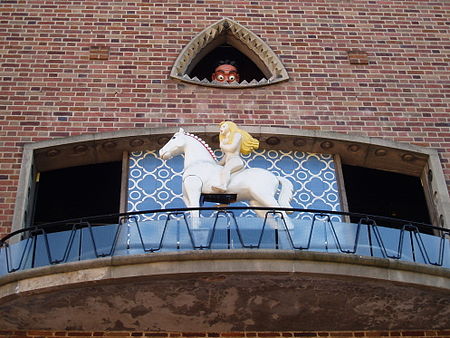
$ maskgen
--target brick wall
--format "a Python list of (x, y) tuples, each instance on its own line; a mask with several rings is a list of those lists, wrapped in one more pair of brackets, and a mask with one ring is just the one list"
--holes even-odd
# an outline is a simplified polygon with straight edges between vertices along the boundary
[[(0, 234), (10, 229), (17, 188), (22, 148), (25, 143), (86, 133), (95, 133), (141, 127), (211, 124), (230, 118), (241, 124), (313, 129), (372, 136), (438, 149), (448, 183), (450, 187), (450, 110), (449, 30), (450, 4), (447, 0), (352, 0), (292, 0), (288, 1), (236, 0), (156, 0), (122, 1), (2, 0), (0, 11)], [(262, 88), (225, 90), (180, 83), (169, 77), (170, 70), (182, 48), (200, 31), (224, 17), (230, 17), (262, 38), (279, 55), (291, 78), (288, 82)], [(352, 58), (352, 52), (365, 57)]]
[(35, 330), (31, 331), (0, 331), (0, 337), (15, 338), (35, 338), (58, 337), (113, 337), (117, 338), (124, 337), (144, 337), (167, 338), (175, 337), (180, 338), (238, 338), (264, 338), (287, 337), (327, 337), (332, 338), (337, 337), (341, 338), (350, 337), (372, 337), (370, 338), (382, 337), (450, 337), (450, 330), (436, 330), (396, 331), (333, 331), (329, 332), (321, 331), (276, 332), (223, 332), (219, 333), (203, 332), (148, 332), (106, 331), (56, 331)]

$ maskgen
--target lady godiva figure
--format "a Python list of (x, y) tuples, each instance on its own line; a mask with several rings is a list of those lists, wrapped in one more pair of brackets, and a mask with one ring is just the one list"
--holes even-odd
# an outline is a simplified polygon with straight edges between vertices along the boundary
[(219, 164), (223, 166), (220, 176), (219, 185), (211, 187), (218, 192), (226, 192), (229, 181), (232, 173), (239, 171), (244, 167), (244, 162), (240, 156), (241, 153), (246, 155), (259, 148), (259, 141), (254, 138), (247, 132), (237, 127), (236, 123), (229, 121), (224, 121), (220, 123), (220, 134), (219, 132), (220, 147), (224, 155)]

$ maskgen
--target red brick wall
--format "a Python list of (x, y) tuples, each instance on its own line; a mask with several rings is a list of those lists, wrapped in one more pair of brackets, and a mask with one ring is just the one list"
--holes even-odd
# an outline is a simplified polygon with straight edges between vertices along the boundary
[(17, 338), (35, 338), (58, 337), (113, 337), (117, 338), (124, 337), (144, 337), (167, 338), (177, 337), (178, 338), (236, 338), (259, 338), (292, 337), (326, 337), (333, 338), (337, 337), (341, 338), (350, 337), (372, 337), (370, 338), (382, 337), (450, 337), (450, 330), (429, 330), (425, 331), (421, 330), (411, 331), (333, 331), (329, 332), (321, 331), (275, 332), (223, 332), (219, 333), (195, 332), (154, 332), (100, 331), (56, 331), (35, 330), (31, 331), (0, 331), (0, 337)]
[[(0, 233), (10, 229), (15, 200), (23, 144), (52, 138), (133, 128), (217, 123), (226, 118), (244, 124), (313, 129), (378, 137), (439, 149), (447, 181), (450, 187), (450, 167), (449, 54), (450, 46), (449, 33), (450, 2), (446, 0), (352, 0), (304, 0), (274, 1), (246, 0), (152, 0), (130, 1), (3, 0), (0, 6)], [(262, 38), (279, 56), (289, 72), (290, 81), (275, 85), (252, 89), (224, 90), (179, 83), (169, 77), (170, 70), (182, 48), (200, 31), (224, 17), (230, 17)], [(367, 52), (368, 64), (350, 64), (348, 50)], [(89, 59), (92, 45), (104, 53), (96, 59)]]

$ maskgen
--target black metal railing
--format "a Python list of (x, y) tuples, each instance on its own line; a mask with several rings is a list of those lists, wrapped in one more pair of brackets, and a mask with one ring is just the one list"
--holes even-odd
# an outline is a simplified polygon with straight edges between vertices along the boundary
[[(118, 220), (113, 224), (99, 224), (97, 220), (104, 219), (105, 215), (56, 222), (25, 228), (11, 233), (0, 240), (0, 275), (41, 266), (58, 264), (74, 261), (112, 256), (129, 255), (165, 251), (235, 249), (268, 249), (310, 251), (320, 251), (395, 259), (450, 268), (450, 230), (425, 224), (378, 216), (325, 210), (276, 208), (236, 207), (211, 207), (156, 210), (107, 215)], [(190, 218), (190, 211), (198, 210), (204, 215), (197, 219)], [(254, 210), (264, 211), (264, 218), (254, 216)], [(351, 223), (345, 221), (351, 217), (360, 221)], [(389, 227), (378, 225), (388, 222)]]

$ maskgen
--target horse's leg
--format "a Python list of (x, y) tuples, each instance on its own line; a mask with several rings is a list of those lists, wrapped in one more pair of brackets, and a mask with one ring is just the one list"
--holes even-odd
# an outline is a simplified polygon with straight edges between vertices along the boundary
[[(252, 206), (270, 207), (279, 208), (280, 206), (274, 196), (268, 196), (263, 194), (259, 194), (256, 196), (255, 194), (254, 199), (251, 203)], [(282, 215), (287, 228), (289, 230), (293, 229), (293, 224), (288, 216), (285, 211), (278, 211)], [(265, 219), (267, 211), (263, 210), (255, 210), (256, 214), (261, 217)], [(272, 217), (268, 217), (268, 222), (271, 227), (276, 228), (277, 226), (276, 222)], [(285, 230), (284, 226), (279, 230)]]
[[(264, 218), (265, 218), (267, 211), (265, 210), (253, 210), (259, 217)], [(255, 200), (250, 200), (249, 202), (250, 206), (255, 207), (262, 207), (264, 206), (260, 204)]]
[[(197, 176), (186, 176), (183, 181), (183, 199), (185, 203), (187, 208), (195, 208), (199, 207), (201, 191), (203, 183), (201, 179)], [(199, 210), (194, 210), (190, 212), (192, 221), (192, 228), (198, 228), (200, 223), (199, 214)]]

